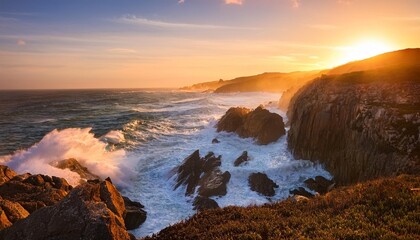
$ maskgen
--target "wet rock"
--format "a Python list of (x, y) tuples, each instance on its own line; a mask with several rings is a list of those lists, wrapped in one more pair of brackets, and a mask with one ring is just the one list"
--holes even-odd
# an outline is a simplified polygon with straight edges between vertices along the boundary
[(212, 144), (216, 144), (221, 142), (216, 138), (215, 137), (212, 141)]
[(124, 217), (125, 226), (127, 230), (132, 230), (138, 228), (145, 221), (147, 217), (147, 213), (143, 210), (144, 206), (141, 203), (133, 201), (128, 198), (123, 196), (125, 206), (126, 210), (126, 213)]
[(0, 165), (0, 185), (10, 180), (17, 175), (13, 170), (11, 170), (8, 166)]
[(259, 144), (267, 144), (276, 141), (285, 134), (285, 130), (283, 120), (281, 116), (275, 113), (271, 113), (267, 110), (260, 106), (252, 111), (248, 109), (244, 108), (230, 108), (226, 113), (221, 119), (217, 125), (217, 131), (235, 132), (241, 137), (245, 138), (252, 137), (256, 139)]
[(199, 180), (202, 172), (202, 162), (199, 154), (199, 150), (196, 150), (196, 151), (185, 159), (182, 164), (178, 167), (177, 172), (177, 177), (176, 184), (174, 188), (174, 190), (178, 188), (178, 187), (182, 185), (186, 186), (186, 195), (190, 195), (194, 193)]
[(219, 168), (217, 168), (212, 171), (208, 172), (205, 172), (199, 182), (199, 187), (198, 191), (199, 195), (207, 197), (214, 196), (222, 196), (226, 195), (227, 191), (227, 184), (231, 178), (231, 174), (227, 171), (223, 173), (222, 172)]
[(81, 178), (87, 180), (91, 180), (98, 179), (100, 178), (96, 175), (92, 173), (85, 167), (80, 164), (77, 160), (73, 158), (63, 160), (54, 162), (51, 163), (52, 166), (62, 169), (69, 169), (70, 171), (78, 173)]
[(249, 161), (250, 159), (248, 155), (247, 151), (244, 151), (234, 162), (234, 166), (238, 166), (245, 162)]
[(417, 175), (420, 171), (420, 84), (420, 68), (416, 67), (407, 68), (384, 68), (359, 72), (355, 72), (339, 75), (323, 76), (315, 80), (304, 87), (294, 96), (289, 107), (288, 116), (291, 125), (288, 134), (288, 146), (296, 159), (308, 159), (315, 162), (320, 161), (333, 176), (338, 185), (344, 185), (364, 181), (380, 177), (395, 176), (404, 173)]
[(65, 197), (72, 188), (65, 179), (56, 177), (51, 177), (39, 174), (35, 175), (26, 174), (21, 176), (16, 176), (9, 181), (0, 186), (0, 195), (3, 199), (18, 203), (26, 209), (30, 213), (31, 213), (40, 208), (47, 206), (53, 205)]
[(34, 240), (49, 239), (61, 239), (65, 240), (76, 239), (108, 240), (115, 239), (132, 239), (132, 235), (127, 232), (125, 227), (122, 213), (125, 208), (123, 199), (119, 193), (109, 181), (98, 183), (86, 183), (78, 186), (71, 191), (63, 200), (52, 206), (45, 207), (33, 213), (27, 218), (17, 222), (10, 227), (0, 232), (0, 239), (8, 240), (15, 239), (30, 239)]
[(303, 187), (299, 187), (299, 188), (291, 190), (290, 192), (289, 190), (290, 194), (292, 194), (296, 196), (302, 196), (307, 198), (311, 198), (315, 195), (309, 192), (304, 188)]
[(199, 196), (197, 196), (194, 200), (193, 204), (194, 208), (192, 209), (199, 211), (201, 211), (209, 209), (214, 209), (219, 208), (219, 206), (216, 201), (207, 197)]
[(304, 181), (305, 185), (310, 189), (322, 195), (325, 194), (331, 190), (335, 185), (334, 181), (326, 179), (325, 177), (321, 176), (316, 176), (315, 179), (311, 178), (308, 179)]
[(250, 187), (252, 191), (254, 191), (266, 196), (274, 196), (275, 194), (275, 188), (278, 188), (278, 185), (267, 176), (266, 174), (258, 172), (259, 173), (253, 173), (249, 176), (248, 181)]
[(209, 152), (202, 160), (202, 170), (203, 172), (207, 172), (211, 171), (216, 168), (221, 166), (221, 156), (216, 157), (213, 152)]

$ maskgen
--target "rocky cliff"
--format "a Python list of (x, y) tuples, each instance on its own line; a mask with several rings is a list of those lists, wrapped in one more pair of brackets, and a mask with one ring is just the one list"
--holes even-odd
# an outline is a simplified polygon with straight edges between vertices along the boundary
[(301, 89), (292, 100), (288, 113), (288, 117), (291, 125), (288, 135), (288, 145), (295, 157), (299, 159), (309, 159), (313, 161), (320, 161), (332, 173), (339, 184), (347, 184), (375, 178), (381, 176), (390, 176), (402, 173), (420, 173), (419, 157), (420, 151), (420, 65), (414, 66), (380, 68), (375, 70), (355, 72), (341, 75), (322, 76)]

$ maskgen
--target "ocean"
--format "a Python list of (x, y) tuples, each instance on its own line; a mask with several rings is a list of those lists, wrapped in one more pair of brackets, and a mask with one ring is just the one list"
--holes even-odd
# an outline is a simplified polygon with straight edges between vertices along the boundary
[[(63, 177), (75, 186), (80, 179), (78, 175), (68, 170), (57, 169), (49, 165), (52, 161), (75, 158), (94, 173), (103, 178), (110, 177), (124, 195), (143, 204), (148, 215), (145, 223), (138, 229), (131, 231), (137, 238), (155, 233), (168, 226), (187, 218), (195, 213), (192, 206), (193, 197), (185, 197), (185, 189), (179, 188), (174, 191), (174, 177), (169, 173), (198, 148), (202, 156), (211, 151), (218, 155), (222, 155), (222, 171), (228, 171), (232, 174), (226, 196), (214, 198), (221, 207), (232, 205), (240, 206), (259, 205), (288, 198), (290, 189), (302, 186), (305, 179), (319, 175), (331, 177), (320, 165), (304, 160), (295, 160), (287, 148), (286, 136), (281, 137), (277, 142), (262, 146), (255, 143), (253, 139), (243, 139), (231, 133), (222, 132), (218, 133), (215, 128), (217, 121), (230, 107), (237, 106), (255, 108), (262, 104), (270, 111), (278, 113), (287, 121), (285, 114), (276, 107), (280, 94), (255, 92), (251, 93), (230, 93), (222, 94), (187, 92), (172, 90), (68, 90), (0, 91), (0, 164), (6, 164), (19, 173), (45, 174)], [(279, 185), (274, 197), (268, 198), (250, 190), (247, 179), (252, 172), (264, 172)], [(247, 150), (251, 160), (246, 166), (234, 167), (233, 161)], [(221, 143), (211, 144), (214, 138), (218, 139)]]

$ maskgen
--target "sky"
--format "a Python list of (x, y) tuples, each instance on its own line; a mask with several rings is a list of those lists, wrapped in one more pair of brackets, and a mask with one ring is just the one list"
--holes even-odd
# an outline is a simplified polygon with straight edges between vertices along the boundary
[(288, 72), (330, 68), (346, 62), (382, 52), (406, 48), (420, 47), (420, 0), (215, 0), (36, 0), (0, 0), (0, 89), (139, 88), (180, 87), (199, 82), (227, 79), (266, 72)]

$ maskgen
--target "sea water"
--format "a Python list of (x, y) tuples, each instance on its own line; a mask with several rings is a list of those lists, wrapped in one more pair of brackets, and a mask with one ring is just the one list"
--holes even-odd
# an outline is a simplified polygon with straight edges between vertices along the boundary
[[(331, 177), (320, 165), (304, 160), (295, 160), (287, 148), (287, 137), (283, 136), (276, 142), (266, 145), (259, 145), (251, 138), (242, 139), (233, 133), (217, 132), (215, 126), (218, 120), (230, 107), (239, 106), (253, 108), (263, 105), (269, 110), (279, 114), (287, 121), (285, 114), (276, 107), (280, 94), (255, 92), (251, 93), (232, 93), (222, 94), (187, 92), (172, 90), (52, 90), (48, 91), (0, 91), (0, 163), (8, 165), (19, 173), (29, 172), (33, 174), (39, 173), (64, 177), (73, 185), (79, 184), (79, 176), (68, 170), (55, 169), (50, 162), (74, 157), (91, 171), (103, 178), (110, 177), (124, 195), (143, 204), (147, 213), (147, 221), (139, 228), (131, 232), (136, 236), (140, 237), (152, 234), (170, 225), (187, 218), (195, 213), (192, 206), (193, 197), (186, 197), (184, 187), (173, 191), (175, 178), (170, 172), (197, 148), (202, 156), (211, 151), (218, 155), (222, 155), (222, 171), (230, 171), (231, 178), (227, 186), (227, 196), (214, 198), (221, 207), (233, 205), (240, 206), (258, 205), (287, 198), (291, 189), (302, 186), (305, 179), (319, 175)], [(250, 190), (247, 177), (253, 172), (264, 172), (279, 185), (274, 197), (268, 198)], [(235, 168), (232, 162), (246, 150), (251, 159), (247, 164)], [(221, 143), (211, 144), (214, 138), (218, 139)]]

